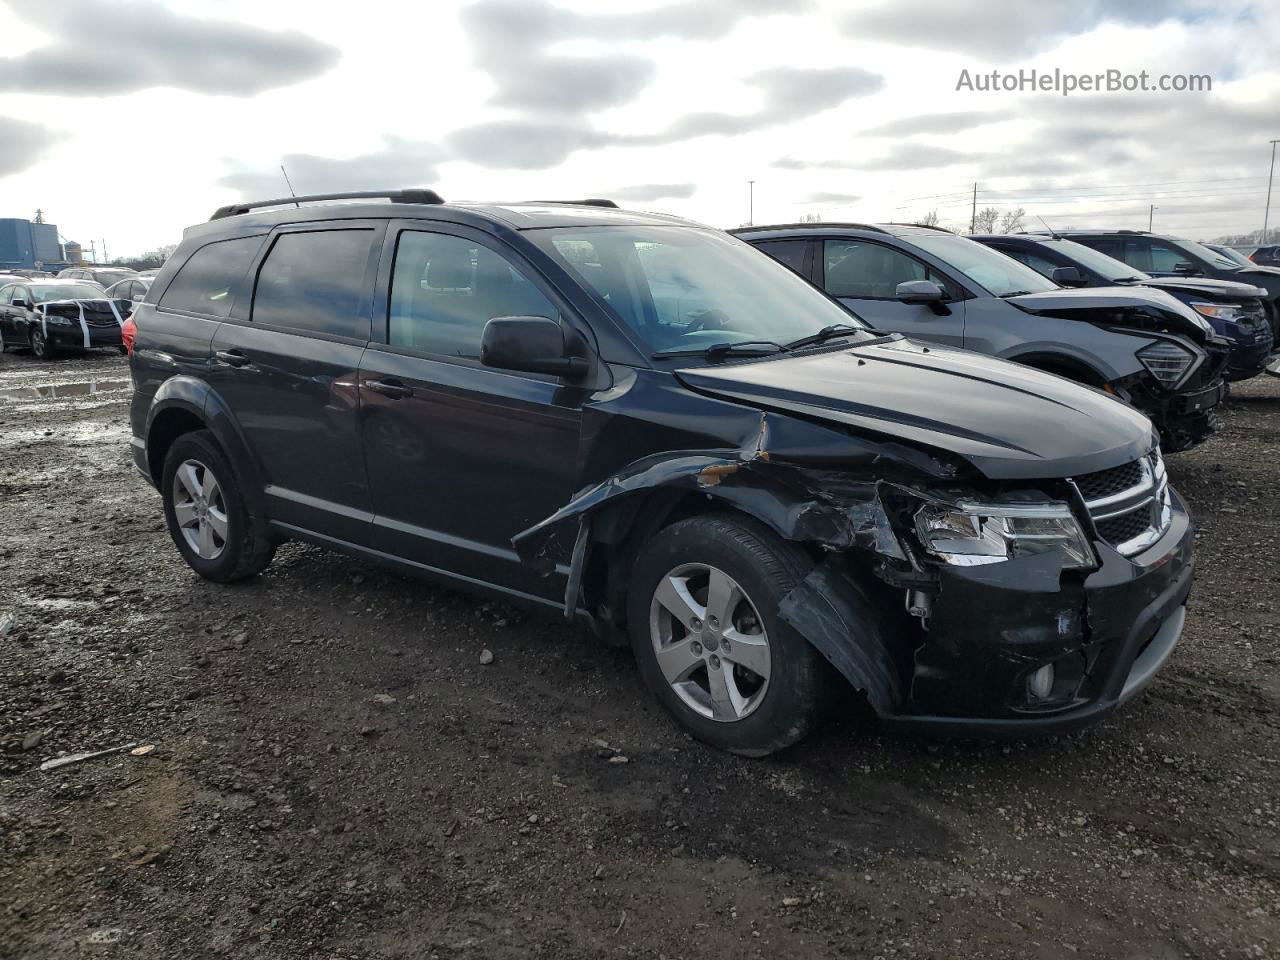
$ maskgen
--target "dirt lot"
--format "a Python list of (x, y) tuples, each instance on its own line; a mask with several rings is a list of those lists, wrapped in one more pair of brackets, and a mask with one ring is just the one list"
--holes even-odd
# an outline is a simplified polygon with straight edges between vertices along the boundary
[[(1152, 689), (1115, 718), (1084, 734), (1024, 744), (899, 741), (846, 721), (780, 758), (746, 762), (686, 739), (644, 693), (629, 659), (556, 622), (401, 578), (310, 547), (286, 545), (263, 577), (228, 589), (200, 581), (179, 560), (163, 528), (158, 495), (132, 471), (127, 450), (127, 366), (115, 356), (37, 364), (26, 355), (0, 357), (0, 957), (234, 958), (515, 957), (1280, 957), (1280, 634), (1275, 619), (1280, 521), (1280, 379), (1238, 386), (1218, 437), (1200, 450), (1170, 458), (1171, 475), (1198, 515), (1200, 572), (1184, 642)], [(42, 773), (50, 757), (128, 744), (155, 745), (143, 757), (124, 752)]]

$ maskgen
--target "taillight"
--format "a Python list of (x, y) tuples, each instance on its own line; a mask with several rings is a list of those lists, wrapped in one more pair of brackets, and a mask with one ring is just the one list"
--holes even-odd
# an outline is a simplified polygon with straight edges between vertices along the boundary
[(130, 356), (133, 354), (137, 330), (136, 324), (132, 316), (131, 316), (124, 321), (122, 328), (122, 338), (127, 351)]

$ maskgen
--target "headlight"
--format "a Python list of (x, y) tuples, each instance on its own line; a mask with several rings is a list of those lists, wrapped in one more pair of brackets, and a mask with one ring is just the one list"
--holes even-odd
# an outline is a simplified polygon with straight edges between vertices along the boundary
[(1191, 352), (1178, 344), (1168, 341), (1159, 341), (1137, 351), (1136, 356), (1147, 370), (1163, 385), (1173, 387), (1181, 381), (1193, 363), (1195, 358)]
[(1057, 552), (1066, 568), (1092, 569), (1096, 565), (1092, 548), (1074, 515), (1066, 503), (1051, 503), (1040, 505), (999, 505), (962, 501), (954, 504), (927, 503), (915, 513), (915, 528), (926, 550), (935, 557), (953, 565), (974, 565), (1000, 562), (1021, 557)]
[(42, 318), (48, 323), (55, 325), (70, 325), (75, 322), (70, 318), (58, 315), (47, 315)]
[(1189, 305), (1203, 316), (1224, 321), (1236, 321), (1242, 318), (1244, 314), (1238, 305), (1210, 303), (1206, 302), (1193, 302)]

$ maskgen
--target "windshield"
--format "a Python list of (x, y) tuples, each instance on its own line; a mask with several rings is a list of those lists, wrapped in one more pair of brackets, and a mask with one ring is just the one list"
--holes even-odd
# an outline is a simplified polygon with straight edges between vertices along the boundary
[(1052, 244), (1053, 248), (1063, 255), (1097, 273), (1110, 282), (1124, 281), (1136, 281), (1150, 279), (1149, 275), (1119, 260), (1113, 258), (1085, 245), (1067, 239), (1048, 239), (1040, 241), (1047, 245)]
[(670, 226), (598, 226), (531, 230), (525, 235), (564, 266), (654, 352), (702, 351), (713, 345), (746, 342), (784, 345), (836, 324), (865, 327), (860, 321), (784, 265), (735, 237), (704, 229)]
[(65, 284), (34, 284), (30, 286), (34, 303), (42, 303), (47, 301), (81, 299), (104, 299), (105, 291), (94, 283), (67, 283)]
[(996, 297), (1006, 297), (1020, 294), (1044, 292), (1060, 289), (1057, 285), (1026, 265), (984, 245), (960, 236), (939, 234), (926, 236), (910, 236), (910, 242), (944, 261), (948, 265), (969, 277)]
[(1239, 266), (1251, 267), (1255, 265), (1241, 252), (1232, 248), (1226, 247), (1215, 247), (1210, 247), (1210, 249), (1232, 261)]
[(1195, 241), (1179, 239), (1174, 241), (1177, 246), (1203, 261), (1207, 262), (1215, 267), (1229, 269), (1239, 269), (1241, 265), (1220, 253), (1213, 250)]

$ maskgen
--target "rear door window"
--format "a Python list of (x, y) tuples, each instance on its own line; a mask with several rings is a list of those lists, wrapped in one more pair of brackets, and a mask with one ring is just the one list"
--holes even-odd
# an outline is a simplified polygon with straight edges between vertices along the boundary
[(368, 318), (359, 314), (374, 232), (370, 229), (350, 229), (280, 233), (258, 271), (251, 316), (254, 323), (363, 340), (368, 337)]
[(186, 262), (164, 292), (159, 305), (163, 308), (193, 312), (220, 318), (228, 317), (232, 304), (232, 298), (235, 286), (242, 279), (262, 241), (260, 236), (213, 242), (197, 250)]

